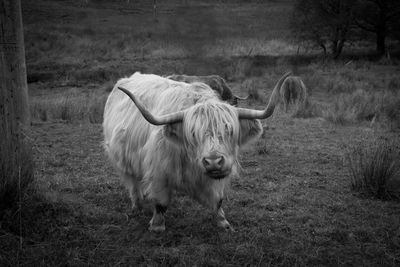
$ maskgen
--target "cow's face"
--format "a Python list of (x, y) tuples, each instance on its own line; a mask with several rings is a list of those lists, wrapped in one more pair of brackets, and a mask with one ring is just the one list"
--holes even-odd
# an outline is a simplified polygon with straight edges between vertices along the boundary
[(262, 130), (261, 123), (257, 120), (239, 120), (238, 115), (235, 108), (227, 104), (217, 101), (209, 101), (204, 103), (200, 103), (186, 110), (182, 123), (177, 123), (166, 125), (164, 129), (164, 133), (167, 138), (178, 145), (183, 147), (188, 154), (188, 159), (207, 176), (214, 179), (221, 179), (231, 174), (233, 167), (237, 162), (238, 148), (242, 145), (257, 137), (261, 134)]

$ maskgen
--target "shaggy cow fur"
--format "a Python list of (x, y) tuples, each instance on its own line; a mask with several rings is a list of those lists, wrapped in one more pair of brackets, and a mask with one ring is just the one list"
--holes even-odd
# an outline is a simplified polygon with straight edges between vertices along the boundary
[[(105, 107), (103, 127), (104, 131), (105, 149), (110, 159), (123, 178), (130, 194), (133, 209), (140, 208), (142, 199), (146, 198), (152, 200), (155, 206), (153, 218), (150, 222), (150, 231), (163, 231), (165, 227), (163, 215), (174, 191), (182, 191), (215, 211), (218, 225), (227, 229), (233, 229), (225, 218), (221, 205), (225, 190), (229, 184), (232, 177), (237, 176), (238, 166), (237, 156), (239, 147), (260, 136), (262, 132), (260, 120), (239, 120), (236, 108), (220, 100), (218, 94), (209, 87), (203, 83), (194, 83), (190, 84), (176, 81), (158, 76), (136, 73), (130, 77), (119, 80), (110, 94)], [(160, 115), (185, 110), (185, 114), (182, 122), (159, 126), (153, 125), (146, 121), (133, 102), (122, 92), (118, 90), (118, 86), (124, 87), (137, 97), (153, 114)], [(205, 174), (202, 158), (211, 151), (216, 151), (223, 156), (228, 175), (220, 179), (214, 179)]]
[(308, 95), (307, 89), (301, 78), (297, 76), (288, 76), (284, 81), (280, 89), (281, 102), (284, 106), (285, 112), (288, 112), (289, 104), (293, 103), (298, 108), (299, 108), (306, 103)]

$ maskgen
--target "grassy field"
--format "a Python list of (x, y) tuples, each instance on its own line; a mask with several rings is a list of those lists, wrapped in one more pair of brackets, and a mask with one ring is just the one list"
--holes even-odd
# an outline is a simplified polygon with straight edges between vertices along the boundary
[[(34, 145), (35, 173), (36, 181), (31, 195), (25, 197), (16, 210), (9, 211), (0, 218), (0, 266), (172, 266), (245, 266), (400, 266), (400, 202), (395, 200), (381, 200), (353, 190), (348, 155), (356, 147), (369, 147), (381, 141), (388, 141), (396, 156), (400, 156), (400, 68), (398, 59), (369, 61), (365, 58), (347, 56), (338, 62), (322, 61), (313, 52), (296, 57), (297, 47), (290, 38), (288, 20), (291, 7), (290, 1), (270, 1), (260, 4), (210, 4), (206, 1), (195, 7), (181, 6), (182, 1), (160, 3), (158, 21), (154, 22), (151, 7), (123, 1), (92, 1), (87, 5), (77, 1), (23, 1), (27, 66), (33, 124), (30, 137)], [(173, 73), (200, 74), (218, 74), (226, 78), (234, 91), (241, 96), (250, 93), (258, 96), (240, 103), (241, 106), (259, 108), (265, 106), (271, 88), (281, 74), (290, 69), (302, 77), (310, 92), (309, 104), (299, 111), (286, 114), (280, 107), (271, 118), (263, 122), (264, 133), (261, 139), (243, 149), (240, 158), (241, 178), (233, 180), (225, 206), (226, 216), (237, 232), (229, 233), (217, 229), (209, 211), (186, 196), (177, 195), (166, 213), (167, 231), (161, 234), (147, 232), (148, 222), (151, 218), (151, 207), (147, 203), (144, 213), (133, 215), (129, 212), (129, 198), (116, 173), (107, 160), (102, 147), (102, 110), (108, 93), (117, 79), (139, 71), (167, 75)], [(196, 28), (203, 17), (207, 18), (202, 28)], [(393, 185), (400, 191), (400, 176)]]

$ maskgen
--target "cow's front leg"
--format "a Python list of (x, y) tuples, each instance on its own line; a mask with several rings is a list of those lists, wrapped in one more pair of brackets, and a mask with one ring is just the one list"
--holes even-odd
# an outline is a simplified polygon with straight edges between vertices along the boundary
[(225, 217), (225, 214), (222, 208), (222, 205), (223, 199), (219, 200), (216, 206), (216, 220), (218, 227), (220, 227), (227, 231), (234, 232), (234, 229), (230, 224)]
[(126, 175), (124, 177), (125, 184), (128, 190), (130, 199), (131, 201), (131, 209), (133, 213), (137, 212), (142, 210), (142, 201), (143, 197), (138, 180), (135, 177)]
[(163, 190), (157, 191), (156, 190), (157, 194), (153, 197), (154, 201), (154, 205), (153, 216), (149, 223), (149, 230), (152, 231), (157, 232), (161, 232), (165, 231), (165, 220), (164, 215), (167, 209), (169, 202), (170, 198), (170, 194), (168, 189), (166, 188), (161, 189)]

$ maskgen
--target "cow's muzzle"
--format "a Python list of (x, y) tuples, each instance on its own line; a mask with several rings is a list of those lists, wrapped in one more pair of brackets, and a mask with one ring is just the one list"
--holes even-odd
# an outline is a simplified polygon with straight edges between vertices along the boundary
[(202, 159), (202, 163), (205, 169), (205, 174), (210, 177), (214, 179), (221, 179), (229, 175), (231, 171), (231, 168), (227, 166), (226, 161), (224, 156), (213, 152), (207, 156)]

